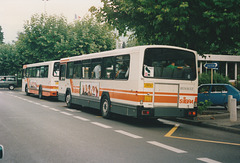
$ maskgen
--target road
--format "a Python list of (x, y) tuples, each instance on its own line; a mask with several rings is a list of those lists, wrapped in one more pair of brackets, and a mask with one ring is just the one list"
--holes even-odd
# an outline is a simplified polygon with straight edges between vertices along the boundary
[(161, 119), (157, 122), (145, 122), (121, 116), (115, 116), (111, 119), (105, 119), (100, 116), (99, 111), (87, 108), (75, 109), (68, 109), (65, 104), (54, 99), (45, 99), (41, 100), (34, 96), (26, 96), (24, 93), (16, 91), (9, 91), (6, 89), (0, 89), (0, 143), (4, 148), (4, 158), (0, 159), (0, 163), (62, 163), (70, 162), (73, 163), (85, 162), (96, 163), (133, 163), (186, 162), (206, 162), (210, 163), (227, 162), (239, 162), (240, 158), (240, 142), (239, 135), (222, 131), (169, 121)]

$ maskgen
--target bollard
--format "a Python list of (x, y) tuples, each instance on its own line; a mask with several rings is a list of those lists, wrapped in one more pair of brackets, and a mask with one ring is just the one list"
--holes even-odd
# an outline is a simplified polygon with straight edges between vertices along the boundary
[(231, 99), (234, 97), (232, 95), (228, 95), (228, 101), (227, 108), (230, 113), (230, 105)]
[(234, 121), (233, 122), (237, 121), (237, 111), (236, 102), (236, 98), (235, 100), (234, 98), (230, 100), (230, 109), (229, 107), (230, 111), (230, 121)]

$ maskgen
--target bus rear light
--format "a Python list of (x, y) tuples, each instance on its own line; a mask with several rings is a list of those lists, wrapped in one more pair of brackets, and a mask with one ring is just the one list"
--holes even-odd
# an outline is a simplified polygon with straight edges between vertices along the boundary
[(150, 115), (150, 111), (148, 110), (142, 110), (142, 115)]
[(188, 116), (196, 116), (196, 111), (189, 111), (188, 114)]

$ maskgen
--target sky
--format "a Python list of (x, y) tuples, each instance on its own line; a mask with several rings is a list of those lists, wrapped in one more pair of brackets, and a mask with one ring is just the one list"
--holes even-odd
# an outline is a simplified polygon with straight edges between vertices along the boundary
[(17, 33), (23, 31), (23, 26), (27, 20), (30, 20), (31, 16), (35, 14), (40, 14), (46, 12), (50, 15), (62, 15), (66, 17), (69, 23), (73, 22), (75, 18), (75, 15), (80, 16), (81, 18), (89, 14), (88, 9), (92, 6), (98, 7), (102, 6), (101, 0), (0, 0), (0, 25), (4, 34), (4, 43), (10, 43), (17, 40)]

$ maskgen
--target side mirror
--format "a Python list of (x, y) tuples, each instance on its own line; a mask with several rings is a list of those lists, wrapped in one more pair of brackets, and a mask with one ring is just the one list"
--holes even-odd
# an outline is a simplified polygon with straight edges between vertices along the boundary
[(4, 154), (3, 147), (4, 146), (0, 145), (0, 159), (2, 159)]

